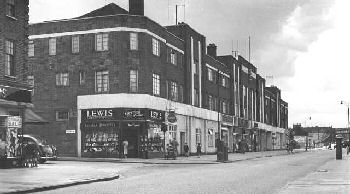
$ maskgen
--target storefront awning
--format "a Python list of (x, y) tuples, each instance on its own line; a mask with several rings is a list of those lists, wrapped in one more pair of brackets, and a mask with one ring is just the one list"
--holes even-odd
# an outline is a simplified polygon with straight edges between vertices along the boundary
[(44, 119), (40, 116), (35, 113), (30, 109), (25, 109), (25, 113), (24, 120), (26, 124), (45, 124), (50, 123)]

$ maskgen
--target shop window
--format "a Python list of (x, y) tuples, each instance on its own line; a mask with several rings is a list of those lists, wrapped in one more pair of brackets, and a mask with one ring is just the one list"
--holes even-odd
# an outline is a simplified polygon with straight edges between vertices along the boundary
[(67, 111), (56, 111), (56, 121), (61, 121), (68, 120), (69, 116), (69, 112)]
[(56, 86), (68, 86), (69, 84), (69, 73), (57, 73), (56, 76)]
[(108, 50), (108, 42), (109, 36), (108, 38), (108, 33), (100, 33), (95, 35), (95, 50), (98, 51), (104, 51)]
[(196, 144), (201, 143), (201, 129), (200, 128), (196, 128)]
[(138, 50), (138, 34), (136, 33), (130, 33), (130, 50)]
[(101, 92), (108, 92), (109, 90), (109, 72), (107, 71), (98, 71), (97, 73), (96, 71), (95, 86), (96, 92), (100, 93)]
[(119, 148), (120, 148), (119, 143), (119, 134), (117, 130), (115, 129), (107, 129), (103, 130), (99, 129), (100, 130), (94, 130), (82, 131), (82, 155), (86, 157), (111, 157), (115, 158), (119, 156), (120, 153)]
[(158, 40), (154, 38), (152, 40), (152, 53), (157, 56), (160, 56), (160, 45)]
[(56, 55), (56, 38), (50, 38), (49, 41), (49, 55), (54, 56), (52, 55)]
[(79, 36), (72, 36), (72, 53), (79, 53), (80, 48), (79, 47)]
[(213, 147), (214, 145), (214, 130), (212, 129), (208, 129), (208, 145), (209, 147)]
[(15, 74), (15, 65), (14, 61), (15, 57), (14, 52), (14, 42), (10, 40), (6, 40), (5, 43), (5, 75), (14, 76)]
[(28, 57), (34, 57), (35, 53), (34, 52), (34, 41), (29, 41), (28, 44)]
[(176, 140), (177, 128), (177, 126), (175, 125), (170, 125), (168, 126), (169, 138), (171, 140)]
[(160, 75), (156, 74), (153, 74), (153, 95), (159, 96), (160, 94)]

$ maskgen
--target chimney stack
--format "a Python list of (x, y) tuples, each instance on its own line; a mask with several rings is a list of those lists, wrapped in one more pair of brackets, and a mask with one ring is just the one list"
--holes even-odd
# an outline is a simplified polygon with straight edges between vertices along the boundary
[(218, 57), (217, 56), (217, 46), (214, 44), (212, 43), (208, 45), (207, 48), (207, 54), (213, 57), (214, 58)]
[(129, 14), (132, 15), (137, 15), (144, 16), (144, 0), (129, 0)]

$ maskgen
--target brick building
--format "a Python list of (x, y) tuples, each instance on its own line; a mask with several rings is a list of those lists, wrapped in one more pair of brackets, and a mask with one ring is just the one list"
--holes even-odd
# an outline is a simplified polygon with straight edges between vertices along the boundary
[[(29, 17), (28, 12), (29, 11), (28, 4), (29, 4), (28, 0), (0, 0), (0, 78), (0, 116), (20, 116), (26, 122), (23, 122), (22, 127), (26, 124), (31, 124), (43, 121), (41, 118), (32, 111), (33, 105), (31, 102), (32, 77), (28, 76), (27, 54), (28, 36), (29, 35), (28, 31), (29, 27), (28, 22)], [(6, 117), (1, 117), (2, 128), (3, 126), (3, 119)]]
[[(221, 138), (232, 151), (234, 142), (249, 138), (250, 150), (261, 150), (259, 131), (283, 134), (281, 126), (265, 124), (262, 115), (264, 115), (264, 79), (259, 76), (256, 68), (242, 57), (224, 56), (217, 56), (215, 44), (206, 45), (206, 37), (184, 23), (164, 27), (144, 16), (143, 1), (130, 0), (129, 12), (114, 4), (110, 4), (77, 18), (39, 23), (30, 25), (29, 62), (30, 71), (35, 80), (33, 101), (36, 108), (36, 112), (50, 122), (45, 134), (47, 139), (57, 145), (63, 155), (95, 157), (121, 157), (122, 141), (127, 140), (129, 144), (129, 157), (145, 157), (146, 150), (149, 157), (160, 157), (164, 141), (169, 144), (173, 139), (177, 139), (179, 154), (183, 153), (182, 149), (185, 142), (189, 144), (191, 153), (196, 152), (196, 145), (201, 142), (203, 153), (216, 153), (215, 140)], [(166, 134), (160, 130), (164, 127), (168, 128)], [(269, 111), (268, 115), (281, 113)], [(283, 148), (282, 143), (277, 149)]]

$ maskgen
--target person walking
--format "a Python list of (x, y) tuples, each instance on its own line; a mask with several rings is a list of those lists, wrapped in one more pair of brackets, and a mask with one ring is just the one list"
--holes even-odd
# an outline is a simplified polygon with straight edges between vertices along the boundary
[(347, 143), (346, 149), (347, 151), (347, 155), (349, 155), (350, 149), (350, 141), (348, 142)]
[(127, 158), (128, 152), (128, 141), (125, 139), (123, 142), (123, 157), (126, 158)]
[(199, 142), (197, 145), (197, 155), (199, 159), (201, 155), (201, 145)]
[(189, 147), (187, 143), (185, 143), (184, 146), (185, 157), (189, 157)]

